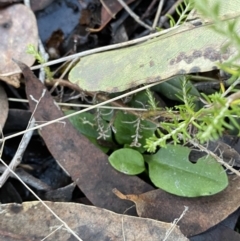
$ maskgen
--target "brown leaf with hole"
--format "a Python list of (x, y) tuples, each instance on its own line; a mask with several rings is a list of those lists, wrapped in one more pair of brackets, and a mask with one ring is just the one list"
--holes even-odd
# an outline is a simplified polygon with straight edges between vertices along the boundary
[(0, 117), (0, 134), (5, 124), (8, 114), (8, 99), (5, 91), (3, 87), (0, 84), (0, 108), (1, 112)]
[[(103, 0), (101, 1), (103, 5), (101, 11), (101, 25), (99, 28), (95, 29), (88, 28), (92, 32), (98, 32), (102, 30), (111, 20), (111, 19), (115, 18), (115, 15), (123, 8), (119, 2), (117, 1), (107, 0)], [(126, 4), (129, 4), (135, 1), (136, 0), (125, 0)]]
[(26, 53), (28, 44), (31, 44), (37, 47), (38, 39), (38, 34), (37, 25), (35, 17), (33, 13), (29, 8), (22, 4), (15, 4), (5, 8), (0, 9), (0, 45), (0, 57), (1, 61), (0, 70), (0, 74), (4, 74), (10, 72), (18, 71), (19, 70), (18, 66), (13, 63), (12, 58), (20, 59), (22, 61), (31, 66), (35, 62), (35, 57), (31, 55)]
[(119, 198), (132, 201), (136, 204), (137, 212), (140, 217), (150, 218), (166, 222), (171, 222), (182, 214), (186, 205), (189, 209), (178, 224), (184, 235), (191, 236), (203, 232), (217, 224), (226, 218), (238, 208), (240, 204), (240, 194), (239, 190), (240, 182), (240, 178), (235, 176), (229, 176), (229, 186), (222, 192), (212, 196), (195, 198), (186, 198), (173, 195), (166, 192), (160, 189), (155, 190), (139, 195), (124, 195), (114, 188), (114, 192)]
[[(144, 240), (158, 241), (164, 239), (167, 230), (171, 228), (171, 224), (148, 219), (141, 218), (117, 214), (110, 211), (95, 207), (72, 203), (59, 203), (45, 202), (82, 240), (95, 241), (109, 240), (116, 241), (129, 240), (127, 241)], [(61, 228), (62, 223), (58, 220), (38, 201), (33, 202), (26, 202), (21, 205), (19, 204), (13, 204), (1, 205), (0, 233), (1, 241), (14, 240), (19, 240), (23, 241), (32, 240), (41, 240), (48, 235), (47, 241), (54, 241), (77, 240), (64, 226)], [(168, 241), (186, 241), (188, 240), (179, 230), (176, 226), (168, 238)]]
[[(71, 177), (88, 198), (94, 205), (108, 209), (117, 212), (122, 213), (131, 206), (130, 202), (123, 203), (111, 192), (114, 187), (123, 189), (127, 192), (141, 193), (154, 189), (148, 184), (147, 184), (139, 178), (135, 176), (128, 176), (114, 170), (108, 162), (108, 156), (92, 144), (87, 138), (77, 132), (67, 119), (63, 121), (59, 122), (41, 128), (40, 132), (49, 150), (59, 164)], [(30, 96), (37, 100), (41, 99), (34, 114), (36, 121), (42, 123), (62, 117), (63, 115), (61, 111), (55, 103), (52, 97), (40, 81), (34, 76), (32, 72), (25, 64), (18, 62), (19, 67), (22, 69), (26, 82), (26, 91), (30, 106), (31, 111), (35, 110), (36, 102)], [(46, 91), (43, 97), (41, 97), (44, 91)]]

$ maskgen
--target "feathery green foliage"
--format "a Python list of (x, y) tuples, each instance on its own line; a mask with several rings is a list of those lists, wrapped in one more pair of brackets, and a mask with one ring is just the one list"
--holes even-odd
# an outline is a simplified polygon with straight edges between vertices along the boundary
[[(33, 55), (37, 61), (41, 64), (42, 64), (46, 63), (45, 59), (43, 57), (32, 44), (29, 44), (27, 49), (27, 53)], [(44, 69), (44, 70), (46, 74), (48, 79), (50, 80), (52, 79), (52, 75), (53, 75), (49, 67), (45, 66)]]
[(193, 4), (192, 2), (188, 0), (185, 0), (177, 6), (176, 10), (177, 16), (178, 14), (178, 18), (177, 22), (170, 14), (167, 14), (168, 19), (169, 17), (169, 22), (171, 27), (179, 25), (185, 22), (186, 19), (190, 10), (193, 8)]
[[(181, 142), (186, 143), (191, 138), (196, 139), (201, 143), (217, 139), (222, 135), (224, 131), (235, 129), (240, 130), (240, 126), (236, 119), (240, 112), (239, 100), (240, 94), (232, 94), (228, 96), (226, 93), (233, 93), (239, 91), (234, 83), (225, 93), (217, 92), (208, 96), (202, 93), (205, 105), (202, 109), (196, 111), (195, 104), (195, 97), (189, 95), (190, 89), (186, 87), (187, 79), (183, 76), (182, 85), (182, 97), (178, 97), (182, 100), (183, 104), (175, 106), (175, 109), (178, 110), (178, 116), (172, 114), (172, 118), (166, 120), (160, 123), (161, 128), (157, 134), (147, 139), (145, 147), (148, 152), (155, 152), (158, 147), (165, 147), (168, 141), (172, 141), (175, 145)], [(228, 63), (224, 64), (219, 63), (219, 68), (233, 75), (232, 78), (237, 82), (240, 75), (240, 67), (234, 63), (236, 58), (240, 58), (240, 38), (237, 32), (237, 21), (234, 20), (228, 23), (227, 27), (223, 29), (221, 19), (219, 19), (220, 4), (217, 2), (210, 4), (211, 7), (205, 7), (210, 3), (206, 0), (199, 1), (192, 1), (188, 2), (188, 6), (184, 1), (185, 7), (194, 6), (209, 21), (213, 21), (213, 29), (219, 33), (227, 37), (229, 40), (223, 48), (227, 48), (231, 44), (238, 50), (236, 54)], [(178, 8), (178, 14), (187, 12), (180, 6), (180, 11)], [(168, 112), (171, 114), (172, 110)]]

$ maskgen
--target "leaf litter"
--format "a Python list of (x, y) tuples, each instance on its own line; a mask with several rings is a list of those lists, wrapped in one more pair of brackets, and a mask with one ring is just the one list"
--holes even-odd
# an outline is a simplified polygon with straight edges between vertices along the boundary
[[(129, 201), (124, 204), (111, 195), (111, 189), (116, 187), (121, 191), (124, 186), (124, 193), (135, 193), (140, 194), (153, 189), (152, 187), (136, 177), (134, 178), (129, 178), (126, 176), (110, 170), (106, 155), (100, 154), (100, 152), (80, 135), (72, 137), (72, 131), (67, 120), (62, 123), (54, 124), (55, 129), (51, 129), (46, 127), (42, 128), (41, 132), (44, 139), (55, 158), (59, 161), (59, 163), (66, 171), (76, 182), (80, 188), (92, 202), (96, 206), (102, 207), (122, 213), (130, 205)], [(49, 95), (45, 93), (44, 97), (39, 103), (39, 109), (36, 114), (40, 121), (48, 121), (56, 118), (61, 115), (59, 111), (55, 111), (56, 107)], [(33, 95), (36, 101), (38, 100), (42, 93), (44, 87), (34, 83), (29, 84), (34, 78), (29, 76), (29, 69), (24, 68), (24, 72), (27, 77), (27, 92), (28, 96)], [(235, 210), (237, 205), (231, 208), (233, 209), (228, 209), (221, 217), (217, 216), (216, 223), (223, 219), (225, 217), (234, 210)], [(204, 230), (212, 225), (215, 225), (214, 222), (207, 222), (206, 226), (194, 228), (192, 233), (199, 229), (200, 230)], [(183, 209), (175, 215), (170, 215), (169, 222), (173, 222), (174, 218), (179, 217)], [(34, 101), (29, 96), (31, 108), (33, 111), (35, 105)], [(177, 202), (172, 202), (170, 208), (175, 206)], [(222, 206), (222, 210), (218, 209), (221, 214), (226, 206)], [(186, 214), (180, 223), (184, 221)], [(91, 170), (94, 165), (95, 171)], [(197, 211), (196, 218), (199, 214), (197, 209)], [(65, 127), (67, 131), (62, 131)], [(174, 195), (174, 199), (179, 200)], [(211, 199), (214, 203), (216, 199)], [(89, 184), (88, 182), (93, 182), (93, 184)], [(159, 192), (166, 193), (160, 190), (159, 190)], [(25, 62), (21, 57), (21, 61)], [(230, 205), (224, 204), (231, 207), (231, 202)], [(213, 212), (211, 208), (209, 212)], [(84, 149), (88, 146), (88, 149)]]
[[(94, 205), (114, 211), (122, 214), (126, 209), (130, 207), (129, 202), (122, 203), (112, 192), (112, 188), (118, 188), (125, 187), (129, 192), (138, 193), (142, 193), (154, 189), (150, 185), (135, 176), (127, 176), (114, 170), (108, 162), (108, 156), (96, 147), (85, 137), (75, 130), (68, 120), (64, 120), (64, 122), (60, 122), (41, 128), (40, 132), (49, 150), (59, 164), (71, 177), (86, 196)], [(34, 114), (36, 121), (45, 122), (59, 118), (64, 115), (56, 105), (52, 97), (48, 91), (46, 91), (42, 99), (41, 97), (45, 89), (44, 85), (37, 79), (26, 65), (19, 63), (26, 81), (26, 91), (29, 101), (30, 109), (33, 111), (38, 103), (38, 107)], [(40, 99), (42, 100), (37, 103), (36, 101)]]
[[(74, 203), (54, 203), (46, 201), (45, 203), (63, 220), (67, 223), (70, 228), (83, 240), (95, 241), (104, 240), (110, 240), (119, 241), (126, 240), (130, 241), (139, 240), (149, 240), (153, 241), (164, 240), (167, 231), (171, 228), (172, 224), (170, 223), (165, 223), (154, 220), (135, 217), (117, 214), (108, 210), (98, 208)], [(0, 234), (3, 241), (17, 237), (23, 241), (28, 240), (41, 240), (48, 235), (47, 240), (52, 241), (59, 240), (57, 241), (77, 240), (68, 231), (63, 228), (61, 223), (39, 202), (35, 201), (31, 202), (26, 202), (21, 205), (17, 204), (9, 204), (1, 205)], [(169, 241), (188, 241), (176, 226), (167, 239)]]
[(130, 195), (124, 195), (116, 189), (114, 189), (114, 193), (121, 199), (133, 201), (136, 205), (137, 212), (140, 217), (150, 218), (166, 222), (172, 222), (175, 218), (180, 216), (185, 206), (188, 207), (188, 210), (182, 219), (178, 223), (179, 226), (184, 235), (191, 236), (201, 233), (207, 230), (222, 221), (239, 208), (240, 198), (239, 190), (240, 178), (233, 175), (229, 177), (229, 186), (223, 191), (212, 196), (192, 198), (179, 197), (168, 193), (160, 189), (154, 190), (143, 194), (137, 195), (132, 194)]

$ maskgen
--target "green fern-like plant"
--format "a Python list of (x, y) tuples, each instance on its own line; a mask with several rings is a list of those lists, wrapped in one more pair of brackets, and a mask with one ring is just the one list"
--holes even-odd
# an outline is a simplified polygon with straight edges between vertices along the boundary
[(167, 14), (167, 16), (169, 19), (170, 26), (173, 27), (181, 24), (184, 23), (187, 18), (189, 11), (193, 8), (193, 4), (192, 2), (188, 0), (185, 0), (177, 6), (176, 10), (177, 16), (178, 14), (178, 18), (177, 22), (170, 14)]
[[(148, 152), (155, 152), (157, 147), (165, 147), (167, 142), (171, 140), (177, 145), (180, 141), (179, 135), (181, 139), (185, 144), (190, 138), (197, 138), (200, 143), (203, 143), (210, 140), (215, 140), (221, 136), (225, 130), (230, 130), (234, 128), (240, 129), (239, 123), (235, 120), (235, 116), (240, 116), (240, 110), (239, 103), (235, 98), (227, 97), (223, 97), (222, 93), (215, 93), (209, 96), (203, 94), (204, 102), (206, 103), (205, 107), (197, 111), (195, 109), (194, 97), (188, 95), (190, 89), (186, 89), (186, 84), (188, 80), (183, 76), (183, 82), (182, 86), (183, 90), (183, 96), (182, 98), (183, 104), (175, 107), (178, 111), (178, 115), (173, 114), (171, 121), (163, 122), (160, 124), (162, 131), (158, 130), (158, 136), (154, 136), (147, 139), (145, 147)], [(229, 124), (227, 120), (231, 120), (232, 125)], [(195, 131), (191, 134), (191, 129)], [(238, 95), (235, 96), (238, 98)]]
[[(178, 15), (180, 16), (185, 14), (190, 6), (195, 8), (207, 19), (213, 23), (212, 28), (217, 32), (227, 37), (229, 40), (223, 48), (223, 50), (230, 45), (236, 47), (236, 54), (231, 60), (223, 64), (219, 62), (219, 68), (233, 75), (228, 82), (232, 83), (226, 92), (222, 87), (220, 91), (208, 96), (203, 93), (201, 99), (204, 103), (204, 107), (196, 111), (195, 98), (189, 94), (191, 88), (187, 88), (187, 78), (183, 76), (182, 85), (182, 96), (178, 96), (183, 103), (174, 107), (179, 113), (169, 111), (169, 117), (172, 112), (172, 116), (159, 124), (161, 128), (158, 130), (157, 134), (146, 140), (145, 148), (150, 152), (155, 152), (158, 147), (165, 147), (168, 142), (171, 141), (176, 145), (180, 142), (186, 143), (189, 139), (196, 139), (200, 144), (212, 140), (216, 140), (222, 135), (224, 131), (235, 129), (240, 130), (240, 126), (236, 118), (240, 115), (240, 95), (237, 86), (240, 74), (240, 67), (236, 64), (235, 60), (240, 58), (240, 37), (237, 31), (238, 21), (234, 19), (231, 21), (227, 21), (226, 27), (223, 28), (222, 21), (219, 17), (221, 8), (220, 3), (216, 1), (210, 3), (206, 0), (184, 1), (185, 10), (181, 4), (177, 11)], [(176, 25), (177, 23), (172, 21), (172, 24)]]

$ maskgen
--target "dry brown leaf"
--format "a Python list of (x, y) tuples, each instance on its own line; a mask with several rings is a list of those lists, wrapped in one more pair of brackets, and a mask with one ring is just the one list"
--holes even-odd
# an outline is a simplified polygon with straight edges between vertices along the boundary
[[(82, 240), (95, 241), (109, 240), (116, 241), (129, 240), (127, 241), (144, 240), (158, 241), (164, 239), (166, 233), (173, 225), (153, 220), (117, 214), (107, 210), (86, 205), (71, 203), (59, 203), (45, 202)], [(28, 202), (21, 204), (11, 204), (1, 205), (0, 233), (1, 241), (18, 240), (24, 241), (31, 240), (41, 240), (63, 224), (58, 220), (39, 202), (35, 201), (36, 202)], [(76, 238), (63, 227), (51, 235), (45, 240), (52, 241), (76, 240)], [(176, 226), (166, 241), (186, 241), (188, 240), (179, 230)]]
[[(153, 190), (153, 187), (146, 183), (136, 176), (128, 176), (113, 169), (109, 163), (108, 156), (91, 143), (88, 139), (79, 133), (70, 123), (66, 118), (64, 121), (58, 122), (44, 127), (40, 129), (41, 135), (45, 142), (49, 150), (59, 164), (71, 177), (91, 202), (96, 206), (101, 207), (120, 213), (122, 213), (131, 206), (131, 202), (125, 201), (123, 204), (112, 192), (112, 188), (123, 188), (126, 192), (141, 193), (148, 191)], [(34, 114), (36, 121), (42, 123), (62, 117), (63, 115), (61, 111), (55, 103), (52, 97), (41, 82), (36, 78), (27, 66), (19, 62), (18, 63), (22, 70), (26, 81), (26, 92), (29, 99), (29, 104), (32, 111), (35, 109), (36, 101), (33, 101), (41, 99)], [(46, 91), (43, 97), (41, 98), (44, 91)], [(33, 100), (30, 96), (31, 96), (35, 99)]]
[(229, 176), (229, 186), (222, 192), (212, 196), (195, 198), (186, 198), (177, 196), (167, 193), (160, 189), (152, 191), (139, 195), (124, 195), (117, 190), (113, 190), (119, 198), (133, 201), (136, 205), (138, 215), (141, 217), (145, 217), (163, 221), (166, 222), (171, 222), (182, 214), (185, 206), (187, 206), (188, 210), (184, 216), (179, 222), (180, 230), (187, 236), (191, 236), (203, 232), (217, 224), (226, 218), (238, 208), (240, 204), (240, 195), (239, 191), (240, 179), (235, 176)]
[(0, 9), (0, 56), (1, 63), (0, 68), (0, 74), (4, 74), (15, 71), (19, 71), (18, 66), (12, 61), (12, 57), (13, 58), (19, 59), (24, 62), (30, 66), (34, 63), (35, 59), (32, 55), (26, 53), (28, 44), (31, 44), (37, 47), (38, 39), (38, 34), (37, 25), (35, 17), (33, 13), (29, 8), (22, 4), (15, 4), (8, 7)]
[(8, 101), (7, 96), (3, 87), (0, 84), (0, 112), (1, 110), (0, 119), (0, 130), (1, 132), (5, 124), (8, 114)]
[(31, 8), (33, 11), (37, 11), (42, 10), (52, 3), (54, 0), (32, 0), (30, 1), (31, 7)]
[[(88, 28), (92, 32), (98, 32), (102, 30), (108, 23), (112, 18), (115, 18), (115, 15), (123, 8), (119, 2), (118, 1), (106, 0), (101, 0), (102, 4), (104, 4), (104, 6), (102, 6), (101, 13), (101, 25), (99, 28), (95, 29)], [(134, 0), (125, 0), (126, 4), (131, 4), (129, 3), (136, 1)]]

